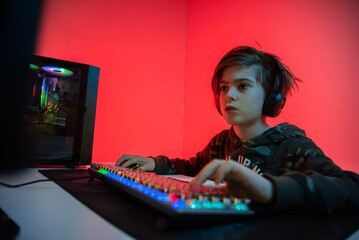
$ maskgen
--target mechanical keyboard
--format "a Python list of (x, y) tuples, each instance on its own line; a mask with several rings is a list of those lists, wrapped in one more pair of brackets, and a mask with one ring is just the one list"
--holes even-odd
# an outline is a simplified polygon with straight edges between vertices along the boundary
[(120, 189), (130, 195), (156, 209), (173, 219), (179, 222), (183, 222), (187, 223), (201, 221), (208, 222), (231, 222), (249, 218), (255, 215), (254, 210), (250, 208), (249, 199), (241, 199), (226, 195), (223, 191), (213, 188), (201, 186), (192, 191), (187, 190), (188, 183), (171, 178), (165, 177), (152, 172), (143, 172), (138, 170), (116, 166), (97, 164), (92, 164), (88, 170), (91, 176), (98, 178)]

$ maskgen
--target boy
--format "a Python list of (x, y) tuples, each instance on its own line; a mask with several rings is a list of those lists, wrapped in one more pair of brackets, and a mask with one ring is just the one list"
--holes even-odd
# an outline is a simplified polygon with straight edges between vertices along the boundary
[(212, 177), (217, 184), (225, 180), (228, 193), (234, 196), (249, 198), (255, 202), (277, 210), (296, 210), (310, 212), (331, 213), (339, 211), (359, 211), (359, 176), (355, 173), (343, 171), (337, 166), (316, 146), (314, 142), (306, 137), (304, 131), (285, 122), (274, 127), (269, 126), (266, 121), (267, 116), (276, 117), (284, 105), (286, 96), (299, 81), (286, 66), (281, 63), (277, 57), (251, 47), (241, 46), (230, 51), (221, 59), (215, 70), (212, 80), (212, 88), (217, 109), (231, 128), (216, 135), (204, 149), (188, 161), (181, 159), (169, 159), (165, 156), (149, 157), (130, 155), (123, 155), (116, 164), (126, 167), (137, 162), (143, 163), (139, 170), (146, 171), (153, 171), (160, 174), (183, 174), (195, 177), (189, 185), (190, 190), (199, 186), (207, 179)]

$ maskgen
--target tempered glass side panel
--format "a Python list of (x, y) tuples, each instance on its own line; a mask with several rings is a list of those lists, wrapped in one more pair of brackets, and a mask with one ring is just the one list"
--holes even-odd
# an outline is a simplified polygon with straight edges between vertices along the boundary
[[(31, 99), (28, 99), (28, 105), (25, 117), (26, 123), (28, 146), (28, 158), (30, 163), (39, 164), (64, 164), (68, 165), (91, 164), (92, 145), (97, 95), (97, 91), (99, 75), (99, 68), (93, 66), (61, 60), (37, 56), (33, 56), (30, 67), (31, 68), (29, 80), (32, 84), (32, 92)], [(87, 123), (84, 129), (84, 123), (86, 111), (92, 112), (89, 126)], [(87, 141), (87, 150), (82, 151), (84, 134), (91, 137)], [(98, 70), (89, 78), (89, 68)], [(96, 89), (88, 93), (88, 87), (89, 85)]]

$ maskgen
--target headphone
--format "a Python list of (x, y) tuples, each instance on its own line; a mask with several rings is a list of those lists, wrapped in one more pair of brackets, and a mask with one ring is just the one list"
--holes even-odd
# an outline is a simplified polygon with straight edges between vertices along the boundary
[[(280, 92), (273, 91), (269, 93), (268, 94), (264, 102), (262, 110), (262, 114), (271, 117), (277, 117), (281, 112), (281, 111), (285, 104), (286, 100), (285, 96)], [(274, 58), (281, 73), (281, 80), (285, 80), (285, 70), (283, 66), (275, 56)]]
[(262, 110), (263, 115), (265, 115), (271, 117), (277, 117), (281, 112), (281, 111), (285, 104), (286, 100), (286, 99), (282, 93), (273, 91), (268, 94), (264, 102)]

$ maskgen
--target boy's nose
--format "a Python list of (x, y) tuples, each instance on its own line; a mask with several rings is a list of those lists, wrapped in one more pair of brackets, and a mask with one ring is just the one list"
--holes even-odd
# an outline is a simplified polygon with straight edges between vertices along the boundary
[(235, 87), (232, 87), (228, 90), (227, 94), (227, 98), (230, 99), (235, 100), (237, 96), (237, 89)]

